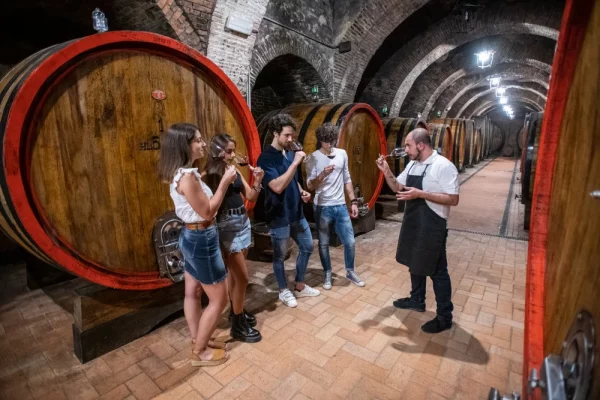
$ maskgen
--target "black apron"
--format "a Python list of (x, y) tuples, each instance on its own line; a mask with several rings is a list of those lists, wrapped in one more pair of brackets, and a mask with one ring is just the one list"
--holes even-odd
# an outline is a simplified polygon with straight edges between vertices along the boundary
[[(412, 274), (423, 276), (432, 276), (436, 271), (439, 259), (444, 249), (447, 232), (447, 221), (432, 210), (422, 198), (406, 201), (406, 205), (399, 237), (396, 257), (396, 261), (407, 266)], [(429, 164), (425, 168), (422, 175), (410, 175), (410, 171), (414, 165), (414, 162), (408, 173), (406, 186), (423, 190), (423, 180)]]

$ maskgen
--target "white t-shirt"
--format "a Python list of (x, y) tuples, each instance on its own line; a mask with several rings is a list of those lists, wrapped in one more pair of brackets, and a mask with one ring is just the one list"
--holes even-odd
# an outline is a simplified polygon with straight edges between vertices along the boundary
[(348, 157), (346, 151), (338, 148), (334, 148), (332, 153), (335, 157), (331, 160), (324, 154), (318, 150), (310, 154), (311, 158), (307, 161), (308, 181), (314, 180), (327, 166), (334, 165), (335, 167), (332, 173), (328, 175), (316, 189), (314, 201), (316, 205), (323, 206), (341, 205), (345, 204), (344, 184), (351, 182), (351, 179), (348, 167)]
[[(444, 157), (440, 155), (434, 150), (431, 156), (421, 163), (416, 161), (410, 161), (402, 173), (397, 177), (397, 181), (402, 185), (406, 185), (407, 178), (409, 169), (411, 176), (416, 175), (421, 176), (427, 164), (428, 166), (423, 181), (423, 189), (425, 192), (450, 194), (455, 195), (459, 195), (459, 189), (458, 172), (454, 164)], [(442, 218), (447, 219), (450, 211), (450, 206), (442, 205), (425, 200), (427, 205)]]

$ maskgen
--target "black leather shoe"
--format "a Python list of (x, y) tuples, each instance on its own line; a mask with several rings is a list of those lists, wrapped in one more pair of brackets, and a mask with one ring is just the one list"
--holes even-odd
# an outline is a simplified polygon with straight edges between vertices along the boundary
[(420, 303), (416, 301), (409, 297), (407, 298), (398, 299), (393, 302), (393, 306), (400, 309), (406, 309), (415, 311), (420, 312), (425, 312), (425, 303)]
[(234, 313), (232, 320), (232, 325), (230, 333), (231, 337), (237, 340), (248, 343), (255, 343), (261, 341), (262, 337), (259, 331), (254, 329), (248, 325), (244, 313), (236, 315)]
[[(243, 314), (245, 315), (246, 319), (247, 322), (250, 327), (254, 327), (257, 325), (257, 321), (255, 316), (249, 312), (247, 310), (243, 309)], [(230, 311), (230, 313), (228, 318), (230, 322), (232, 321), (234, 313), (233, 314), (233, 309), (231, 306)]]
[(421, 328), (423, 332), (433, 334), (442, 332), (451, 328), (452, 326), (452, 321), (446, 321), (437, 317), (432, 320), (424, 324)]

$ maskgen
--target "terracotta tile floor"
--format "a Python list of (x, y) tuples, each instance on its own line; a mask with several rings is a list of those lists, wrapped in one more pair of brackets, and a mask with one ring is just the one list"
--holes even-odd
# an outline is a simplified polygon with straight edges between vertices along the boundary
[[(316, 298), (300, 299), (297, 309), (287, 308), (279, 302), (271, 264), (250, 261), (251, 279), (247, 308), (256, 313), (264, 340), (256, 345), (233, 343), (230, 361), (222, 366), (200, 369), (189, 366), (189, 331), (182, 317), (123, 347), (84, 365), (79, 364), (72, 351), (71, 316), (40, 290), (28, 291), (25, 286), (25, 271), (22, 265), (0, 267), (0, 288), (2, 292), (0, 310), (0, 399), (187, 399), (331, 399), (485, 399), (491, 385), (504, 392), (520, 391), (522, 366), (526, 241), (451, 230), (448, 241), (449, 270), (452, 277), (455, 325), (451, 330), (434, 336), (420, 332), (420, 325), (434, 316), (435, 302), (430, 281), (428, 288), (427, 310), (424, 314), (394, 309), (391, 304), (394, 298), (407, 296), (410, 287), (408, 271), (393, 260), (400, 223), (380, 219), (375, 230), (356, 238), (356, 269), (368, 286), (361, 288), (349, 284), (343, 275), (343, 248), (331, 248), (335, 279), (333, 289)], [(307, 282), (318, 287), (323, 275), (316, 250), (310, 260)], [(228, 336), (226, 313), (219, 324), (218, 336)], [(292, 280), (296, 251), (285, 264)], [(512, 173), (506, 173), (507, 180), (500, 182), (507, 192)], [(477, 183), (474, 176), (462, 187)]]

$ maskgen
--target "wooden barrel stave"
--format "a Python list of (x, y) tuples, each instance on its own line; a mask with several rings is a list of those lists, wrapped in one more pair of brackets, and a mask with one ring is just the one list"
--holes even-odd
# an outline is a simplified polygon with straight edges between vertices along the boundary
[[(0, 175), (0, 228), (26, 250), (46, 262), (97, 283), (114, 288), (147, 290), (170, 285), (171, 281), (160, 278), (151, 236), (155, 220), (173, 208), (166, 185), (159, 182), (156, 173), (157, 151), (141, 151), (142, 144), (149, 149), (161, 143), (152, 136), (159, 136), (161, 130), (176, 122), (195, 122), (207, 137), (225, 131), (236, 138), (241, 152), (247, 152), (252, 162), (256, 161), (259, 151), (256, 128), (243, 98), (235, 86), (214, 64), (198, 53), (177, 41), (151, 33), (115, 31), (60, 44), (41, 51), (20, 63), (0, 83), (0, 110), (3, 169)], [(162, 90), (166, 95), (165, 101), (153, 100), (152, 89)]]
[[(319, 104), (297, 104), (261, 115), (257, 120), (258, 129), (262, 148), (269, 145), (272, 141), (272, 135), (267, 133), (267, 124), (270, 117), (278, 113), (288, 113), (298, 122), (297, 138), (304, 145), (304, 151), (308, 154), (317, 150), (316, 129), (327, 121), (339, 126), (340, 134), (337, 146), (347, 152), (349, 161), (349, 170), (355, 187), (360, 186), (362, 195), (369, 209), (373, 208), (383, 185), (383, 174), (376, 168), (375, 161), (379, 154), (383, 154), (386, 150), (386, 146), (383, 126), (377, 114), (369, 105), (362, 103), (323, 103)], [(305, 164), (299, 171), (299, 180), (305, 185), (306, 175)], [(257, 219), (259, 214), (257, 209)]]
[(432, 145), (435, 150), (440, 154), (447, 158), (448, 160), (453, 161), (453, 147), (452, 134), (450, 126), (442, 124), (435, 124), (431, 123), (427, 125), (432, 137)]
[(465, 166), (465, 136), (466, 126), (464, 119), (444, 118), (432, 119), (428, 123), (445, 125), (449, 127), (452, 135), (453, 147), (453, 155), (452, 160), (459, 172), (464, 172)]

